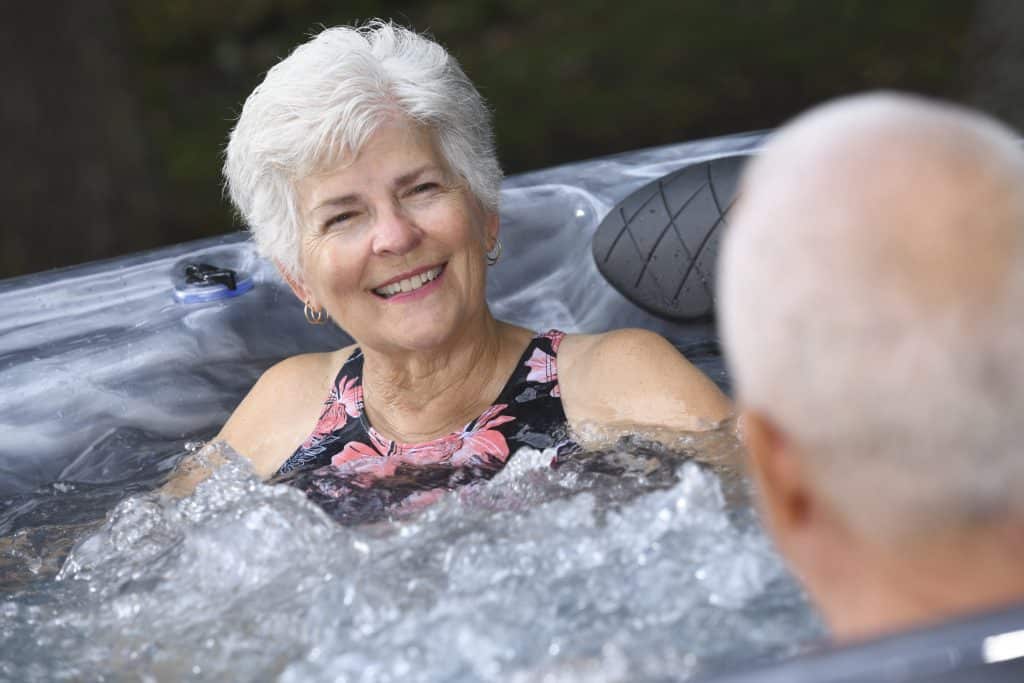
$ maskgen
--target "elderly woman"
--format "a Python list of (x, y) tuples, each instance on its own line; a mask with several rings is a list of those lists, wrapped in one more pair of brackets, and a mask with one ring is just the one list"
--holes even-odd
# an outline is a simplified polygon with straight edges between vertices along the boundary
[(486, 104), (454, 59), (430, 39), (388, 23), (376, 22), (359, 28), (341, 27), (325, 30), (274, 67), (247, 100), (228, 144), (225, 171), (230, 194), (263, 253), (274, 261), (314, 325), (334, 320), (358, 343), (332, 352), (301, 355), (281, 361), (260, 378), (218, 436), (250, 459), (259, 475), (298, 484), (323, 505), (388, 481), (414, 482), (399, 498), (417, 487), (438, 491), (493, 474), (521, 447), (554, 448), (561, 454), (579, 446), (581, 425), (658, 425), (680, 430), (706, 429), (730, 414), (730, 406), (718, 389), (659, 336), (639, 329), (584, 336), (532, 331), (498, 321), (490, 314), (485, 295), (486, 268), (501, 256), (498, 204), (501, 177)]

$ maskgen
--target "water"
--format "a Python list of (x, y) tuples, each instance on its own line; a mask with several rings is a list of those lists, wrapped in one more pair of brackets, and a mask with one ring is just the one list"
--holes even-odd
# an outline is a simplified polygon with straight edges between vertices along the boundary
[(150, 492), (126, 499), (78, 543), (54, 579), (54, 562), (39, 568), (36, 580), (0, 598), (0, 676), (9, 680), (146, 680), (415, 681), (595, 681), (680, 680), (752, 658), (783, 656), (821, 635), (819, 625), (754, 520), (742, 481), (693, 462), (689, 454), (728, 460), (736, 446), (727, 433), (692, 438), (677, 453), (628, 439), (609, 451), (587, 454), (552, 471), (551, 454), (523, 449), (495, 479), (451, 493), (425, 510), (402, 518), (352, 526), (336, 523), (290, 486), (266, 486), (253, 475), (245, 460), (224, 451), (228, 463), (181, 501)]
[[(563, 681), (683, 680), (752, 659), (781, 657), (822, 636), (819, 625), (754, 520), (742, 482), (693, 463), (688, 456), (727, 462), (737, 447), (728, 430), (681, 442), (673, 453), (632, 440), (550, 470), (550, 454), (520, 451), (493, 481), (448, 495), (425, 510), (362, 524), (330, 519), (292, 488), (264, 486), (234, 457), (191, 497), (176, 501), (152, 493), (184, 454), (186, 442), (210, 438), (262, 371), (285, 356), (337, 348), (352, 341), (335, 326), (307, 326), (298, 303), (273, 269), (238, 235), (0, 283), (0, 553), (0, 680)], [(504, 259), (488, 272), (488, 299), (497, 318), (536, 329), (594, 332), (637, 326), (662, 333), (723, 388), (728, 384), (711, 326), (660, 321), (630, 304), (602, 280), (590, 254), (590, 235), (612, 206), (638, 187), (693, 160), (753, 150), (759, 135), (641, 151), (508, 178), (502, 196)], [(244, 296), (206, 306), (180, 306), (171, 299), (170, 267), (183, 258), (215, 263), (227, 253), (243, 262), (257, 286)]]

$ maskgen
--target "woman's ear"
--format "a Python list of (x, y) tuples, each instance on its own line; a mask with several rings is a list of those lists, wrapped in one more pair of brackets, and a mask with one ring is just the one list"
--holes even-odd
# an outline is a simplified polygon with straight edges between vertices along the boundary
[(487, 210), (486, 214), (485, 229), (485, 245), (488, 251), (493, 250), (498, 239), (500, 230), (500, 217), (497, 211), (493, 211)]
[(273, 259), (276, 268), (297, 298), (303, 303), (316, 303), (311, 301), (311, 294), (305, 285), (300, 275), (294, 274), (277, 259)]

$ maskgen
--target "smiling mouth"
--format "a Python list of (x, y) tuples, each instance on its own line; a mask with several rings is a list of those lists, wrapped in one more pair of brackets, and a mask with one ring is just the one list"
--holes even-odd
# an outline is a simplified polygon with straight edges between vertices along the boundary
[(399, 281), (395, 282), (376, 288), (372, 290), (375, 294), (384, 298), (390, 298), (398, 294), (410, 292), (417, 290), (436, 279), (444, 271), (444, 265), (441, 265)]

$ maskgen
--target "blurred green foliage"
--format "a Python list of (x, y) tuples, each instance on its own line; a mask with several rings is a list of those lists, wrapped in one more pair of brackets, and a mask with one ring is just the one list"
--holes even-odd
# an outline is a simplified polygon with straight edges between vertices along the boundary
[(708, 136), (773, 127), (809, 105), (840, 94), (871, 88), (899, 88), (956, 98), (974, 2), (914, 0), (886, 3), (851, 0), (764, 0), (760, 2), (689, 0), (576, 0), (567, 4), (540, 0), (453, 0), (425, 3), (412, 0), (236, 0), (227, 4), (205, 0), (108, 0), (113, 3), (127, 89), (133, 99), (144, 145), (145, 165), (159, 215), (154, 217), (153, 240), (171, 243), (224, 232), (236, 226), (222, 193), (221, 154), (230, 128), (244, 100), (268, 68), (321, 27), (382, 16), (432, 34), (458, 58), (494, 110), (500, 156), (507, 174), (614, 152)]

